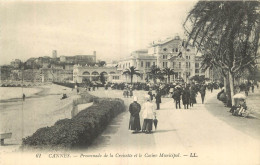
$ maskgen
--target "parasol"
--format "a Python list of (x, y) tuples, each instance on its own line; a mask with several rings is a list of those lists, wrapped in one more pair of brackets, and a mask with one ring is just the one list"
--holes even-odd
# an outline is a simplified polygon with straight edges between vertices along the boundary
[(235, 99), (246, 99), (246, 96), (244, 94), (240, 93), (236, 94), (232, 97)]
[(157, 127), (158, 121), (155, 116), (155, 120), (154, 118), (153, 122), (156, 130)]

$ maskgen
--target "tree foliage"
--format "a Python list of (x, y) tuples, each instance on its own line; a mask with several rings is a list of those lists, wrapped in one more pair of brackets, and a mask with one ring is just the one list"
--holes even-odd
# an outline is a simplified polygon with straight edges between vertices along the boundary
[(170, 81), (170, 76), (175, 74), (175, 73), (174, 69), (166, 67), (166, 69), (165, 67), (162, 71), (162, 74), (167, 76), (168, 80), (168, 84)]
[(231, 91), (231, 95), (234, 95), (234, 77), (242, 70), (244, 70), (254, 66), (254, 62), (257, 57), (257, 53), (259, 44), (260, 22), (259, 8), (260, 2), (256, 1), (199, 1), (190, 12), (184, 23), (184, 27), (188, 37), (188, 42), (190, 42), (205, 54), (204, 63), (207, 67), (218, 67), (222, 69), (223, 77), (228, 75)]
[(162, 74), (160, 68), (155, 65), (152, 65), (149, 72), (146, 73), (153, 79), (154, 83), (156, 83), (156, 79), (162, 79)]
[(136, 67), (132, 66), (131, 67), (127, 69), (122, 73), (125, 75), (129, 75), (131, 80), (131, 85), (132, 83), (134, 74), (135, 75), (140, 76), (139, 70), (136, 69)]

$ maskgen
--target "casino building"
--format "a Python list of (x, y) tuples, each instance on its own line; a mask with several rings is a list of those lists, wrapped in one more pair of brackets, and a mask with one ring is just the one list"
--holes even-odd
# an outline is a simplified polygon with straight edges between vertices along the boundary
[[(175, 37), (170, 37), (164, 40), (153, 41), (146, 50), (144, 49), (133, 51), (130, 56), (119, 60), (117, 64), (113, 66), (95, 67), (86, 66), (78, 65), (74, 65), (73, 72), (73, 81), (79, 83), (83, 82), (87, 79), (93, 81), (97, 81), (101, 73), (105, 75), (107, 82), (126, 82), (130, 83), (131, 80), (130, 75), (123, 75), (124, 71), (132, 66), (136, 67), (141, 75), (139, 76), (134, 75), (133, 82), (144, 82), (148, 81), (152, 82), (151, 77), (149, 77), (148, 72), (150, 72), (152, 66), (154, 65), (158, 66), (161, 70), (165, 68), (169, 68), (174, 69), (175, 74), (170, 76), (170, 82), (176, 82), (180, 81), (189, 82), (189, 78), (196, 75), (200, 76), (204, 74), (206, 78), (213, 80), (213, 72), (210, 70), (206, 70), (201, 68), (202, 58), (201, 54), (197, 52), (196, 48), (189, 45), (184, 49), (185, 40), (181, 39), (177, 34)], [(165, 81), (167, 81), (167, 76), (165, 76)]]
[[(149, 72), (152, 65), (157, 65), (160, 69), (167, 68), (171, 68), (175, 70), (175, 75), (170, 75), (170, 82), (176, 81), (180, 81), (189, 82), (189, 78), (196, 75), (205, 75), (206, 78), (211, 78), (213, 73), (208, 70), (201, 69), (201, 65), (202, 59), (201, 54), (197, 53), (196, 48), (189, 45), (186, 49), (182, 45), (186, 44), (184, 39), (183, 41), (178, 35), (172, 38), (170, 37), (164, 40), (153, 41), (147, 49), (138, 50), (131, 53), (129, 57), (119, 60), (117, 70), (121, 72), (121, 74), (128, 68), (132, 66), (136, 67), (136, 69), (142, 74), (139, 76), (134, 76), (133, 82), (145, 82), (145, 79), (149, 77), (147, 73)], [(121, 81), (126, 82), (130, 82), (130, 76), (123, 75)], [(168, 78), (165, 76), (165, 81)]]

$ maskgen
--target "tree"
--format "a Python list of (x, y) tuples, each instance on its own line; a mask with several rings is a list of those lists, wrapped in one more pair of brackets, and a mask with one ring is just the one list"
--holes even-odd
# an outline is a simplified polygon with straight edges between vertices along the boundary
[(168, 83), (170, 83), (170, 76), (175, 74), (175, 73), (174, 69), (172, 69), (167, 67), (163, 69), (162, 72), (163, 74), (167, 76), (168, 80)]
[(140, 76), (139, 70), (136, 70), (136, 67), (132, 66), (131, 67), (127, 69), (122, 73), (125, 75), (130, 75), (131, 81), (131, 85), (132, 83), (134, 74), (135, 75)]
[(105, 74), (104, 73), (106, 72), (101, 72), (100, 75), (100, 80), (103, 85), (104, 85), (106, 81)]
[(106, 62), (104, 61), (98, 61), (98, 63), (97, 63), (99, 67), (102, 67), (106, 65)]
[(151, 72), (146, 73), (151, 77), (152, 77), (154, 84), (156, 83), (156, 79), (158, 79), (160, 74), (161, 74), (160, 70), (161, 72), (160, 68), (155, 65), (152, 65), (150, 71)]
[[(199, 1), (190, 12), (184, 23), (185, 30), (188, 35), (188, 42), (192, 41), (193, 44), (200, 50), (202, 50), (210, 54), (215, 61), (219, 64), (219, 67), (223, 68), (227, 74), (226, 77), (229, 81), (230, 91), (230, 95), (234, 96), (234, 77), (241, 69), (249, 67), (256, 58), (258, 48), (260, 28), (259, 24), (260, 20), (258, 9), (260, 5), (260, 2), (256, 1)], [(253, 57), (251, 61), (245, 62), (249, 57)], [(215, 47), (214, 51), (209, 47)], [(189, 25), (191, 25), (191, 29), (188, 29)]]
[(202, 75), (200, 76), (196, 75), (194, 76), (193, 76), (189, 79), (192, 80), (193, 80), (199, 83), (202, 83), (206, 81), (208, 79), (204, 77), (206, 76)]

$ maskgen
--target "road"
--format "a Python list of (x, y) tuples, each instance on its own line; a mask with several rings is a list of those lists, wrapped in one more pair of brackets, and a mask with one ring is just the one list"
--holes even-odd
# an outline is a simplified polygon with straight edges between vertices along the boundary
[[(145, 134), (141, 133), (135, 134), (128, 130), (129, 118), (129, 112), (125, 112), (116, 117), (102, 134), (94, 142), (85, 152), (94, 153), (101, 153), (126, 154), (132, 154), (139, 153), (143, 155), (142, 158), (136, 159), (137, 160), (154, 164), (169, 164), (169, 162), (184, 164), (213, 164), (260, 164), (260, 144), (258, 139), (245, 133), (238, 128), (233, 126), (211, 113), (209, 109), (225, 111), (226, 116), (230, 117), (245, 123), (250, 120), (257, 120), (259, 126), (259, 119), (248, 119), (231, 116), (224, 107), (221, 102), (215, 100), (217, 92), (216, 89), (213, 93), (207, 92), (205, 104), (201, 104), (200, 96), (198, 95), (197, 99), (198, 103), (192, 109), (187, 109), (175, 110), (172, 98), (162, 98), (161, 109), (157, 111), (157, 117), (159, 121), (157, 130), (152, 134)], [(94, 95), (101, 97), (111, 97), (122, 98), (122, 91), (111, 90), (105, 91), (100, 90), (91, 92)], [(142, 91), (135, 91), (134, 95), (138, 96), (141, 105), (146, 92)], [(172, 157), (175, 153), (176, 158), (168, 157), (160, 157), (161, 152)], [(127, 106), (132, 100), (132, 98), (123, 98)], [(131, 162), (135, 161), (135, 159), (124, 158), (122, 161)], [(195, 155), (199, 157), (189, 157)], [(259, 135), (259, 131), (256, 133)]]

